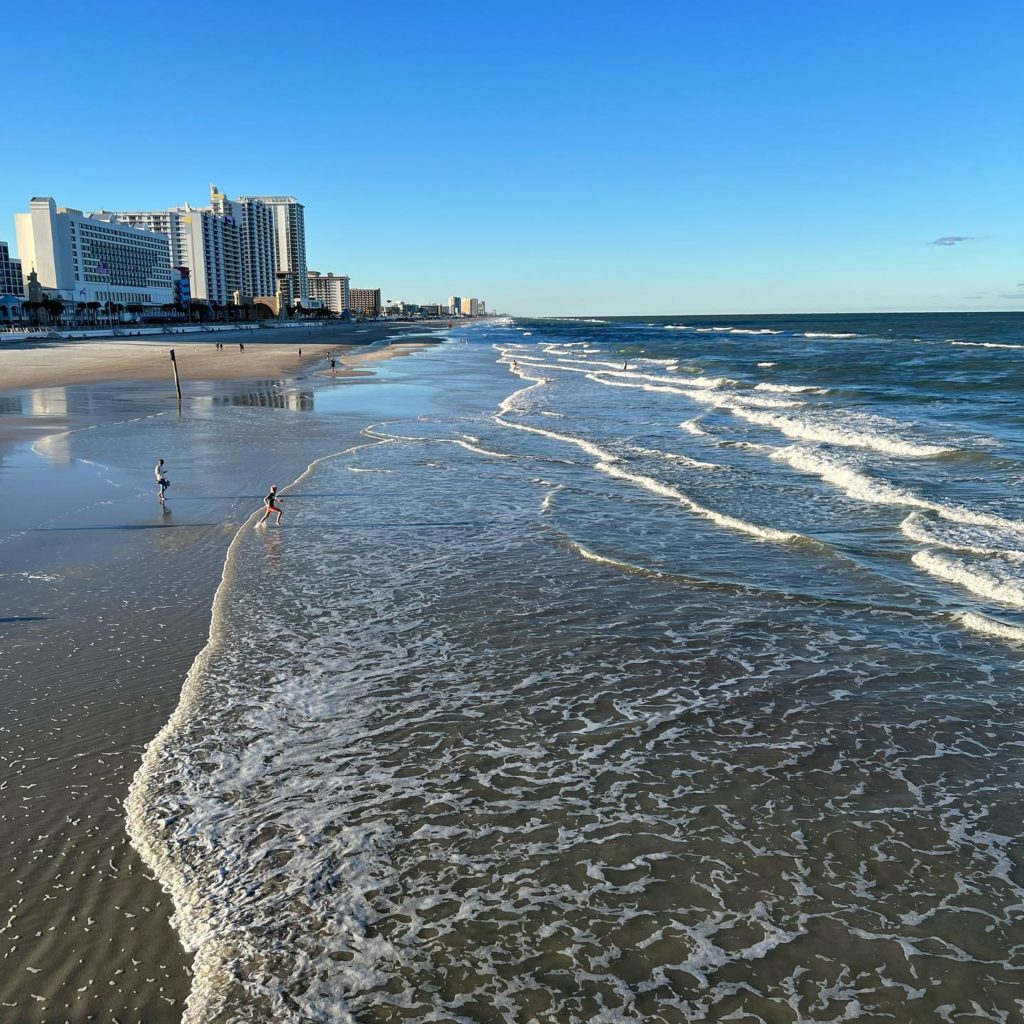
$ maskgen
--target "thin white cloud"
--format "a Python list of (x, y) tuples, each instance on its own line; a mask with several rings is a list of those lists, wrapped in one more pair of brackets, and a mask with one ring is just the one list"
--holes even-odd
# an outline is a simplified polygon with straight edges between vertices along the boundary
[(937, 246), (952, 246), (965, 241), (972, 240), (972, 236), (943, 236), (925, 244)]

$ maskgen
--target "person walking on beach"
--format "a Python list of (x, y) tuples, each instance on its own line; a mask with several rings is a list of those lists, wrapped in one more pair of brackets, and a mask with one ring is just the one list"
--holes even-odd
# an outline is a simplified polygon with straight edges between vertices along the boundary
[(244, 352), (245, 350), (244, 344), (240, 342), (239, 344), (239, 348), (241, 352)]
[(336, 376), (336, 360), (332, 358), (330, 361), (330, 365), (331, 373), (332, 377)]
[(158, 500), (162, 503), (165, 499), (166, 490), (169, 486), (169, 480), (166, 475), (165, 459), (160, 458), (157, 463), (154, 469), (157, 485), (158, 483)]
[(283, 513), (283, 509), (278, 504), (279, 498), (277, 485), (271, 485), (269, 493), (265, 496), (264, 501), (266, 507), (263, 518), (257, 523), (257, 527), (263, 525), (272, 513), (277, 514), (276, 525), (280, 525)]

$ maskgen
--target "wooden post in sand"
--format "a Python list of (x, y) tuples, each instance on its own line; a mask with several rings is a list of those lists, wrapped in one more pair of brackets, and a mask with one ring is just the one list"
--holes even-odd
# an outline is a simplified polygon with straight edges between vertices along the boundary
[(170, 360), (171, 360), (178, 402), (180, 405), (181, 399), (181, 390), (178, 369), (174, 350), (173, 347), (170, 351)]

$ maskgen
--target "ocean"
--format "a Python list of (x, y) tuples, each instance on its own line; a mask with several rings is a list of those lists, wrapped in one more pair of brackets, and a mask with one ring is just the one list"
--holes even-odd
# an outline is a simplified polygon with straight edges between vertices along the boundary
[(210, 641), (191, 669), (176, 713), (147, 751), (127, 802), (130, 838), (174, 902), (176, 929), (196, 961), (185, 1021), (680, 1022), (1012, 1022), (1024, 1016), (1021, 826), (1024, 620), (1024, 314), (901, 314), (882, 315), (505, 320), (456, 329), (444, 344), (415, 356), (418, 401), (401, 404), (284, 488), (282, 529), (243, 527), (232, 542), (213, 608)]

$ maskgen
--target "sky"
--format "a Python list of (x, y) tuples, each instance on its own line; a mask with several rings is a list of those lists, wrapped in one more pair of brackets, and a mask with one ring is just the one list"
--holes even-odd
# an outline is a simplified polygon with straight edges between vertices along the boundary
[(37, 194), (78, 209), (155, 209), (207, 202), (211, 181), (229, 195), (290, 193), (305, 204), (309, 268), (350, 275), (354, 287), (381, 287), (383, 298), (434, 303), (454, 294), (484, 298), (490, 308), (518, 315), (598, 315), (921, 310), (1024, 309), (1024, 6), (1017, 0), (863, 0), (569, 3), (565, 0), (349, 4), (224, 2), (215, 7), (52, 1), (42, 18), (25, 3), (6, 11), (1, 63), (9, 100), (0, 155), (0, 239), (15, 244), (13, 218)]

